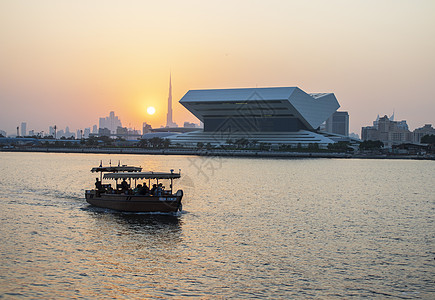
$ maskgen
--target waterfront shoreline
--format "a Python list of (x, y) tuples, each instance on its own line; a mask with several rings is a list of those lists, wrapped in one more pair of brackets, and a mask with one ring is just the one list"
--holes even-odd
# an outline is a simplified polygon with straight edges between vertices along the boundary
[(97, 154), (127, 154), (150, 155), (186, 155), (218, 157), (241, 157), (274, 158), (333, 158), (356, 159), (400, 159), (423, 160), (435, 160), (435, 156), (407, 155), (370, 154), (329, 153), (315, 152), (287, 152), (267, 151), (245, 150), (218, 150), (174, 149), (159, 149), (123, 148), (12, 148), (6, 149), (2, 148), (0, 152), (29, 152), (52, 153), (74, 153)]

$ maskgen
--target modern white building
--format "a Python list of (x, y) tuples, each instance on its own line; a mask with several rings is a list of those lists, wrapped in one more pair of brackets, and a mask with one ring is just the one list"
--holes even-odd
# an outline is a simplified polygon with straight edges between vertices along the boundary
[(189, 90), (179, 102), (184, 106), (204, 124), (205, 129), (169, 137), (173, 143), (189, 145), (195, 145), (199, 142), (211, 144), (215, 146), (225, 144), (230, 140), (246, 139), (252, 143), (285, 144), (306, 146), (313, 143), (318, 144), (321, 148), (336, 141), (331, 134), (319, 131), (319, 126), (329, 118), (340, 106), (333, 93), (307, 93), (297, 87), (274, 87), (270, 88), (211, 89), (207, 90)]

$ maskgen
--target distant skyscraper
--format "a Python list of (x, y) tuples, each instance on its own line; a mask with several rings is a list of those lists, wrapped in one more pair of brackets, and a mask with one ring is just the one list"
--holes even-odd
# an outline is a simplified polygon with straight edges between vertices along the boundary
[(325, 131), (331, 133), (339, 134), (344, 136), (348, 136), (349, 134), (349, 117), (348, 112), (344, 111), (336, 111), (326, 120), (325, 125)]
[(57, 130), (56, 134), (56, 138), (60, 138), (65, 137), (65, 133), (64, 130), (60, 129), (61, 130)]
[(85, 128), (84, 131), (84, 138), (89, 138), (90, 133), (90, 131), (91, 133), (90, 128)]
[(108, 117), (103, 118), (105, 117), (99, 119), (99, 128), (102, 129), (106, 128), (110, 130), (111, 133), (115, 133), (117, 128), (118, 127), (122, 127), (122, 124), (120, 120), (115, 114), (113, 111), (111, 111)]
[(95, 134), (99, 133), (98, 132), (98, 128), (97, 125), (93, 125), (92, 129), (92, 133)]
[(86, 140), (88, 138), (90, 133), (91, 133), (91, 128), (87, 127), (87, 129), (86, 127), (84, 132), (83, 130), (83, 136)]
[(168, 101), (168, 105), (167, 120), (166, 127), (177, 127), (177, 124), (173, 122), (172, 117), (172, 90), (171, 79), (171, 75), (170, 73), (169, 91)]
[(49, 135), (53, 136), (53, 138), (55, 134), (55, 130), (53, 126), (49, 126)]
[(21, 125), (21, 136), (25, 136), (27, 135), (26, 124), (27, 126), (26, 122), (22, 122)]

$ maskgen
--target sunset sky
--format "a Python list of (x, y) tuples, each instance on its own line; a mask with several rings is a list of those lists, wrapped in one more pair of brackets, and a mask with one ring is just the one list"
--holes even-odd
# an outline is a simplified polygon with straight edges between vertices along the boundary
[[(271, 0), (265, 1), (243, 0), (219, 1), (185, 0), (181, 1), (47, 0), (30, 1), (12, 0), (0, 0), (0, 129), (13, 134), (20, 122), (27, 122), (27, 128), (47, 132), (48, 126), (56, 124), (58, 128), (82, 129), (98, 123), (98, 119), (115, 111), (125, 126), (140, 128), (144, 120), (156, 128), (165, 124), (170, 71), (172, 75), (174, 120), (180, 125), (185, 121), (199, 121), (177, 102), (190, 89), (252, 87), (296, 86), (307, 92), (334, 92), (343, 110), (350, 113), (350, 131), (360, 134), (362, 126), (370, 125), (377, 115), (390, 115), (395, 111), (396, 119), (407, 120), (411, 130), (429, 123), (435, 125), (435, 0), (350, 1), (346, 0), (312, 1)], [(145, 110), (151, 105), (157, 109), (152, 117)]]

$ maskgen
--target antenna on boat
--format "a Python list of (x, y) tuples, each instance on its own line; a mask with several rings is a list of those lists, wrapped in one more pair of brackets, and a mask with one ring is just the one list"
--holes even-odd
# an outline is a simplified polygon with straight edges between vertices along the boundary
[(109, 162), (110, 168), (111, 166), (111, 158)]
[(118, 162), (118, 168), (120, 165), (120, 159)]
[(102, 167), (102, 160), (100, 160), (100, 167)]

